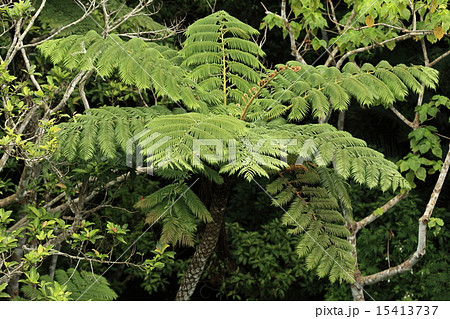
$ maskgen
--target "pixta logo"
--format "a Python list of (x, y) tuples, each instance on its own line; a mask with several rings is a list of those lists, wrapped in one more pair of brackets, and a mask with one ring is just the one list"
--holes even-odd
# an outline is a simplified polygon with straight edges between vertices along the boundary
[[(265, 139), (251, 140), (247, 138), (222, 140), (220, 139), (198, 139), (192, 138), (191, 149), (183, 160), (188, 163), (193, 167), (198, 167), (205, 163), (234, 163), (239, 160), (240, 163), (246, 164), (255, 163), (261, 166), (266, 166), (265, 156), (275, 156), (268, 149), (276, 149), (281, 162), (287, 163), (288, 159), (288, 154), (296, 156), (295, 164), (298, 165), (302, 164), (306, 161), (314, 162), (319, 166), (326, 165), (313, 138), (308, 139), (299, 144), (297, 139)], [(126, 165), (145, 172), (150, 175), (154, 174), (155, 169), (160, 169), (171, 163), (176, 163), (175, 159), (180, 160), (176, 150), (173, 154), (172, 144), (176, 149), (177, 143), (168, 143), (173, 138), (158, 132), (153, 132), (149, 129), (145, 129), (126, 141)]]

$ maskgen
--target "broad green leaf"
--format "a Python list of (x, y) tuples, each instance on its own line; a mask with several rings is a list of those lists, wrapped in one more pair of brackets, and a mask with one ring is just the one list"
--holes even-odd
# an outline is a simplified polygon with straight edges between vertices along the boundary
[(425, 168), (421, 167), (417, 169), (416, 173), (416, 177), (420, 180), (425, 181), (426, 176), (426, 172)]

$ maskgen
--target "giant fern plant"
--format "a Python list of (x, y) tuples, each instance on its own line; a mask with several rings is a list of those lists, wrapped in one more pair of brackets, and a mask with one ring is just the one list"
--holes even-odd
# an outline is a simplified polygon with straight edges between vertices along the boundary
[[(163, 227), (162, 240), (169, 243), (193, 245), (197, 224), (202, 221), (207, 224), (205, 234), (187, 273), (181, 298), (189, 298), (215, 246), (221, 227), (208, 224), (221, 223), (230, 181), (227, 176), (243, 177), (249, 181), (258, 176), (268, 177), (307, 162), (301, 170), (287, 171), (292, 178), (281, 177), (268, 187), (280, 204), (289, 206), (284, 222), (294, 227), (293, 232), (299, 234), (305, 229), (309, 233), (300, 236), (299, 253), (305, 255), (308, 268), (317, 269), (319, 276), (329, 275), (331, 280), (347, 280), (346, 273), (352, 272), (354, 264), (346, 238), (348, 234), (343, 224), (352, 211), (342, 181), (350, 178), (362, 184), (383, 189), (408, 189), (409, 185), (393, 164), (360, 140), (327, 124), (289, 124), (303, 119), (310, 113), (317, 118), (326, 117), (333, 110), (345, 110), (353, 96), (361, 105), (390, 104), (405, 97), (408, 89), (418, 92), (422, 89), (420, 82), (432, 88), (437, 84), (437, 74), (429, 68), (400, 66), (393, 67), (383, 61), (376, 66), (366, 64), (360, 69), (350, 62), (341, 71), (334, 68), (301, 66), (292, 62), (267, 71), (258, 60), (264, 53), (250, 39), (257, 31), (220, 10), (188, 27), (183, 49), (179, 52), (157, 45), (135, 40), (126, 41), (114, 36), (104, 39), (93, 31), (84, 36), (73, 36), (65, 39), (48, 41), (41, 46), (41, 51), (53, 61), (75, 70), (94, 70), (103, 77), (112, 76), (115, 70), (124, 82), (144, 89), (152, 88), (184, 105), (189, 112), (180, 114), (160, 107), (140, 108), (104, 108), (88, 111), (63, 126), (59, 156), (69, 159), (93, 160), (98, 155), (111, 158), (135, 151), (125, 144), (130, 137), (140, 146), (150, 166), (157, 168), (154, 172), (171, 181), (157, 193), (148, 196), (136, 205), (148, 212), (148, 222), (162, 221)], [(209, 212), (199, 196), (187, 187), (194, 176), (201, 176), (212, 182)], [(296, 141), (288, 147), (275, 141)], [(337, 269), (336, 262), (343, 267)]]

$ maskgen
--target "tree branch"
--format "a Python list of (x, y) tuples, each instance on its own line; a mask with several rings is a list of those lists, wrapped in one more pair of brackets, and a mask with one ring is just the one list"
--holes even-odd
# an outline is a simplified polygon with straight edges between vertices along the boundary
[(81, 99), (86, 110), (90, 109), (89, 101), (87, 99), (84, 89), (86, 81), (88, 80), (93, 73), (94, 71), (94, 69), (92, 69), (86, 73), (81, 80), (79, 84), (79, 91)]
[[(24, 117), (21, 124), (20, 125), (15, 132), (17, 134), (22, 134), (28, 125), (30, 121), (33, 118), (35, 111), (40, 107), (35, 105), (35, 106), (31, 107)], [(10, 156), (12, 150), (15, 144), (11, 142), (4, 150), (4, 154), (0, 160), (0, 173), (1, 173), (6, 163)], [(16, 126), (17, 127), (18, 123)]]
[[(20, 32), (21, 23), (20, 22), (19, 28), (19, 32), (15, 34), (15, 38), (17, 38), (14, 45), (10, 47), (12, 48), (12, 50), (8, 52), (8, 53), (5, 60), (7, 64), (11, 63), (11, 62), (15, 56), (18, 51), (23, 48), (23, 41), (25, 37), (28, 33), (34, 24), (38, 16), (39, 16), (45, 5), (47, 0), (42, 0), (42, 1), (39, 7), (31, 18), (27, 26), (21, 35)], [(21, 18), (18, 20), (20, 21), (23, 19)]]
[[(398, 194), (390, 200), (380, 207), (383, 211), (383, 213), (387, 211), (393, 207), (398, 203), (404, 198), (408, 196), (409, 192), (406, 192), (402, 194)], [(373, 213), (370, 214), (363, 219), (356, 223), (356, 228), (355, 233), (356, 233), (361, 229), (365, 227), (383, 215), (376, 215)]]
[(444, 53), (435, 59), (431, 62), (428, 63), (428, 66), (431, 67), (435, 64), (437, 63), (449, 55), (450, 55), (450, 50), (448, 50), (448, 51)]
[(360, 279), (360, 283), (364, 285), (370, 285), (389, 278), (398, 274), (408, 271), (423, 257), (426, 252), (426, 241), (427, 225), (433, 211), (449, 170), (450, 162), (450, 144), (449, 149), (442, 167), (441, 171), (423, 215), (419, 220), (418, 243), (416, 251), (404, 262), (394, 267), (391, 267), (383, 271), (371, 275), (365, 276)]
[(263, 5), (266, 14), (273, 14), (282, 20), (288, 32), (289, 36), (291, 49), (291, 53), (296, 59), (299, 62), (306, 65), (307, 63), (299, 52), (297, 48), (296, 41), (292, 28), (287, 18), (286, 13), (286, 0), (282, 0), (281, 7), (281, 15), (275, 14), (270, 11), (261, 3)]
[(413, 129), (414, 129), (414, 123), (410, 121), (400, 112), (393, 106), (391, 105), (389, 105), (389, 109), (401, 120), (407, 125)]
[[(87, 202), (93, 199), (102, 189), (106, 189), (114, 185), (123, 181), (129, 177), (130, 173), (128, 172), (118, 177), (114, 180), (107, 183), (103, 186), (95, 189), (88, 195), (84, 198), (85, 202)], [(60, 212), (64, 210), (69, 206), (68, 202), (65, 203), (60, 205), (54, 208), (51, 208), (47, 210), (52, 213)], [(73, 199), (72, 202), (76, 204), (80, 201), (80, 197)]]
[(60, 102), (55, 108), (51, 109), (50, 113), (55, 113), (63, 107), (64, 107), (67, 102), (72, 94), (75, 88), (82, 79), (83, 77), (86, 73), (86, 71), (80, 71), (73, 79), (66, 90)]
[(17, 197), (17, 193), (16, 193), (14, 194), (13, 194), (4, 198), (0, 199), (0, 208), (3, 208), (8, 206), (9, 205), (18, 201)]
[(394, 38), (388, 39), (378, 44), (374, 44), (349, 51), (340, 58), (335, 66), (339, 69), (347, 58), (352, 55), (370, 50), (377, 47), (382, 46), (387, 43), (392, 42), (396, 42), (405, 40), (413, 37), (414, 35), (411, 33), (409, 33), (404, 35), (398, 36)]
[(91, 1), (88, 9), (85, 9), (83, 15), (78, 19), (64, 26), (57, 29), (52, 30), (49, 34), (42, 37), (40, 37), (36, 39), (32, 39), (29, 44), (23, 45), (22, 48), (33, 47), (35, 47), (42, 43), (51, 39), (55, 37), (61, 33), (62, 31), (75, 25), (82, 21), (92, 14), (92, 12), (98, 8), (98, 5), (95, 5), (95, 1)]
[[(333, 60), (334, 62), (334, 64), (337, 65), (335, 58), (336, 55), (339, 51), (339, 46), (336, 45), (332, 51), (329, 55), (325, 63), (325, 66), (329, 66), (330, 65)], [(353, 20), (356, 15), (356, 13), (353, 9), (344, 27), (344, 34), (349, 28), (349, 27)], [(330, 0), (330, 3), (334, 12), (334, 7)], [(335, 43), (331, 44), (334, 45)]]
[[(71, 259), (83, 261), (94, 262), (103, 264), (122, 265), (131, 266), (136, 267), (142, 270), (145, 268), (141, 265), (125, 261), (116, 261), (104, 260), (86, 257), (76, 256), (53, 249), (48, 252), (52, 255), (57, 255), (66, 257)], [(30, 249), (25, 247), (25, 250), (33, 250), (31, 249)]]

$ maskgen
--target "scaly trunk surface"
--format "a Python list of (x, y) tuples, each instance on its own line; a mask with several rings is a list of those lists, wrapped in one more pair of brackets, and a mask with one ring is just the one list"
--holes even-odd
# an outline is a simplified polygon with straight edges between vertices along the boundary
[(219, 185), (215, 184), (211, 184), (211, 200), (210, 213), (214, 220), (213, 222), (207, 223), (200, 243), (190, 263), (176, 296), (176, 301), (186, 301), (190, 299), (194, 292), (209, 259), (216, 247), (220, 234), (230, 188), (231, 184), (229, 180), (225, 180), (223, 184)]

